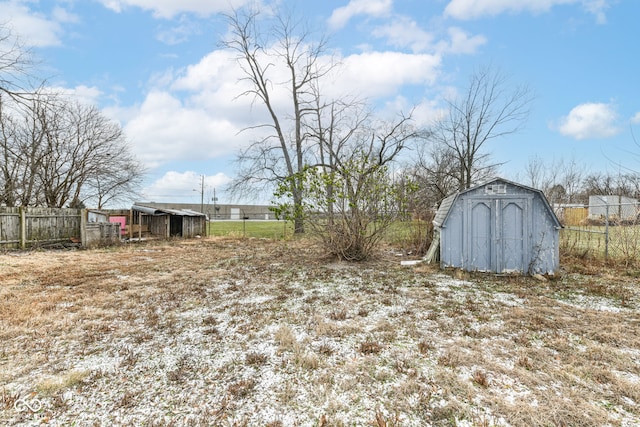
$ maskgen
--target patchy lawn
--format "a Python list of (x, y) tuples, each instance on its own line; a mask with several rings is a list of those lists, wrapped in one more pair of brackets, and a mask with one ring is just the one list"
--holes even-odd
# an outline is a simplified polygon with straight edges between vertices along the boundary
[(375, 261), (355, 265), (327, 259), (308, 242), (277, 242), (253, 239), (212, 238), (195, 241), (137, 244), (112, 250), (0, 253), (0, 425), (109, 425), (334, 426), (347, 425), (392, 426), (640, 426), (640, 298), (637, 278), (619, 271), (589, 267), (575, 268), (546, 283), (527, 278), (447, 274), (426, 266), (400, 266), (400, 258), (387, 250)]

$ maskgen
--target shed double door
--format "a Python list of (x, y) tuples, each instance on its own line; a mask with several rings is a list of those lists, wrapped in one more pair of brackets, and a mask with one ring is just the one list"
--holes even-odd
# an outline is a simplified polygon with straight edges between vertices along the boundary
[(500, 198), (480, 198), (467, 200), (466, 213), (466, 234), (464, 255), (466, 270), (497, 272), (526, 272), (527, 268), (528, 234), (527, 228), (530, 202), (527, 198), (519, 198), (504, 197)]

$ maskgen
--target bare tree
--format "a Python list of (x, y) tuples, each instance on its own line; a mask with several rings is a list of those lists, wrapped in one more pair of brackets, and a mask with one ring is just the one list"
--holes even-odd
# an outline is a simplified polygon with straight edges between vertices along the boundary
[[(421, 217), (425, 217), (441, 200), (459, 189), (458, 170), (455, 152), (445, 145), (433, 144), (422, 144), (418, 148), (407, 169), (408, 173), (419, 188), (414, 195), (413, 208)], [(422, 140), (427, 140), (430, 136), (429, 132), (423, 132)]]
[(528, 185), (544, 192), (549, 199), (550, 189), (559, 183), (561, 173), (563, 169), (563, 161), (550, 160), (546, 160), (536, 155), (530, 157), (524, 169), (525, 179)]
[[(274, 24), (264, 30), (259, 12), (243, 10), (226, 16), (231, 28), (231, 36), (222, 45), (237, 52), (237, 60), (243, 74), (241, 81), (248, 84), (248, 89), (239, 96), (249, 96), (267, 110), (270, 121), (254, 127), (271, 129), (267, 136), (257, 141), (241, 152), (238, 159), (240, 166), (238, 176), (230, 188), (233, 193), (239, 193), (252, 186), (288, 182), (291, 188), (294, 205), (300, 207), (302, 203), (302, 182), (296, 179), (305, 167), (305, 154), (308, 144), (303, 125), (305, 117), (313, 112), (314, 93), (313, 86), (331, 68), (320, 65), (320, 57), (325, 47), (324, 39), (314, 42), (310, 40), (311, 35), (289, 16), (276, 13)], [(288, 108), (279, 111), (274, 93), (285, 88), (288, 94)], [(301, 218), (294, 218), (295, 233), (304, 232), (304, 225)], [(280, 70), (289, 77), (280, 82), (277, 74)]]
[(638, 197), (640, 194), (640, 175), (629, 172), (625, 173), (620, 172), (614, 173), (608, 173), (596, 172), (587, 176), (584, 180), (584, 190), (587, 195), (614, 195), (630, 197)]
[(0, 191), (0, 204), (4, 204), (10, 206), (15, 206), (16, 204), (20, 164), (20, 153), (14, 148), (14, 141), (16, 140), (17, 126), (12, 116), (6, 112), (6, 106), (3, 100), (3, 94), (0, 94), (0, 170), (0, 182), (1, 186)]
[(134, 160), (130, 154), (121, 127), (116, 123), (108, 119), (95, 107), (72, 102), (61, 102), (50, 106), (45, 117), (45, 132), (44, 142), (47, 154), (39, 176), (42, 183), (46, 206), (62, 207), (71, 203), (83, 202), (89, 199), (96, 199), (101, 207), (106, 200), (116, 197), (119, 191), (130, 191), (132, 185), (138, 184), (144, 171), (140, 164)]
[(33, 77), (31, 73), (34, 64), (31, 53), (10, 30), (5, 23), (0, 23), (0, 93), (5, 95), (5, 103), (7, 100), (6, 96), (14, 101), (21, 102), (29, 99), (36, 90), (32, 89), (30, 80)]
[(96, 107), (83, 105), (55, 95), (41, 96), (30, 100), (30, 107), (15, 109), (8, 113), (0, 110), (0, 153), (4, 161), (1, 166), (3, 188), (0, 201), (8, 205), (62, 207), (82, 204), (87, 201), (97, 202), (100, 207), (109, 200), (114, 200), (134, 190), (140, 183), (144, 170), (130, 153), (120, 126), (106, 118)]
[(582, 195), (584, 184), (584, 168), (574, 156), (568, 159), (559, 159), (545, 160), (537, 156), (532, 156), (525, 167), (524, 171), (527, 182), (530, 186), (539, 189), (543, 192), (550, 203), (573, 203), (578, 202)]
[[(126, 202), (139, 195), (139, 190), (141, 186), (145, 170), (141, 163), (135, 159), (128, 149), (128, 146), (114, 146), (114, 151), (113, 153), (107, 153), (108, 160), (102, 164), (97, 168), (96, 173), (91, 175), (83, 188), (81, 201), (85, 204), (90, 203), (99, 209), (103, 209), (106, 205), (118, 202)], [(114, 152), (119, 149), (119, 152)]]
[[(301, 175), (303, 201), (299, 216), (305, 220), (312, 236), (318, 238), (329, 252), (349, 261), (359, 261), (369, 257), (389, 226), (406, 214), (405, 202), (408, 186), (398, 185), (389, 167), (412, 140), (416, 138), (417, 133), (412, 124), (410, 116), (401, 116), (393, 122), (348, 121), (349, 126), (342, 128), (336, 125), (338, 119), (335, 108), (330, 108), (328, 116), (332, 131), (325, 135), (324, 147), (321, 151), (326, 162), (307, 166)], [(279, 187), (278, 195), (283, 196), (284, 201), (276, 210), (279, 216), (291, 214), (296, 208), (290, 204), (291, 186), (285, 183)], [(317, 129), (325, 128), (319, 125)]]
[[(308, 138), (316, 142), (315, 159), (312, 166), (317, 167), (327, 174), (337, 170), (341, 159), (345, 156), (357, 134), (362, 132), (367, 123), (371, 120), (371, 116), (364, 103), (352, 99), (336, 100), (324, 102), (318, 85), (314, 83), (315, 105), (313, 113), (305, 123), (305, 132)], [(328, 222), (333, 224), (334, 216), (333, 204), (335, 189), (331, 180), (326, 182), (326, 191), (328, 203), (327, 208)]]
[[(0, 128), (2, 132), (0, 142), (0, 150), (3, 160), (0, 164), (2, 189), (0, 193), (0, 202), (10, 206), (31, 206), (44, 204), (40, 183), (38, 178), (46, 153), (43, 147), (44, 133), (42, 118), (45, 105), (48, 101), (42, 101), (42, 95), (37, 94), (29, 100), (25, 99), (18, 103), (6, 95), (0, 94)], [(1, 101), (8, 99), (8, 103)]]
[(473, 182), (484, 177), (498, 165), (490, 162), (490, 154), (485, 148), (486, 143), (491, 140), (512, 134), (518, 131), (528, 116), (532, 96), (528, 86), (518, 86), (509, 91), (508, 81), (504, 75), (490, 67), (477, 70), (471, 77), (469, 85), (460, 97), (447, 100), (448, 112), (436, 123), (432, 137), (434, 143), (447, 147), (455, 157), (456, 176), (459, 190), (469, 188)]

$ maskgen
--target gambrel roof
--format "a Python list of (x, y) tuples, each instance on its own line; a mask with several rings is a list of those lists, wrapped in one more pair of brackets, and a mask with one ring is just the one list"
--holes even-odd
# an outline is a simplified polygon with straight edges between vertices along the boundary
[(480, 187), (486, 187), (492, 185), (508, 184), (514, 186), (530, 191), (539, 195), (552, 219), (556, 227), (563, 228), (555, 213), (548, 202), (543, 192), (540, 190), (497, 177), (488, 181), (465, 190), (454, 193), (448, 196), (442, 200), (434, 218), (433, 223), (435, 227), (440, 228), (444, 227), (452, 207), (458, 197), (467, 193), (474, 191)]

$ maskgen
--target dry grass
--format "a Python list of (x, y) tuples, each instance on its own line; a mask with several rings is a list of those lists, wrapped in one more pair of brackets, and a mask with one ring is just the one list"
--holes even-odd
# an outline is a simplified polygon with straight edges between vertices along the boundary
[[(0, 254), (0, 425), (209, 425), (330, 426), (353, 425), (396, 426), (627, 426), (640, 425), (640, 328), (638, 274), (607, 264), (573, 260), (562, 276), (545, 283), (526, 278), (465, 274), (451, 277), (426, 266), (402, 267), (390, 251), (367, 263), (347, 264), (324, 258), (318, 249), (303, 241), (273, 242), (265, 240), (214, 238), (204, 240), (141, 244), (114, 249), (61, 252), (20, 252)], [(16, 400), (42, 401), (42, 409), (35, 414), (14, 409)]]

